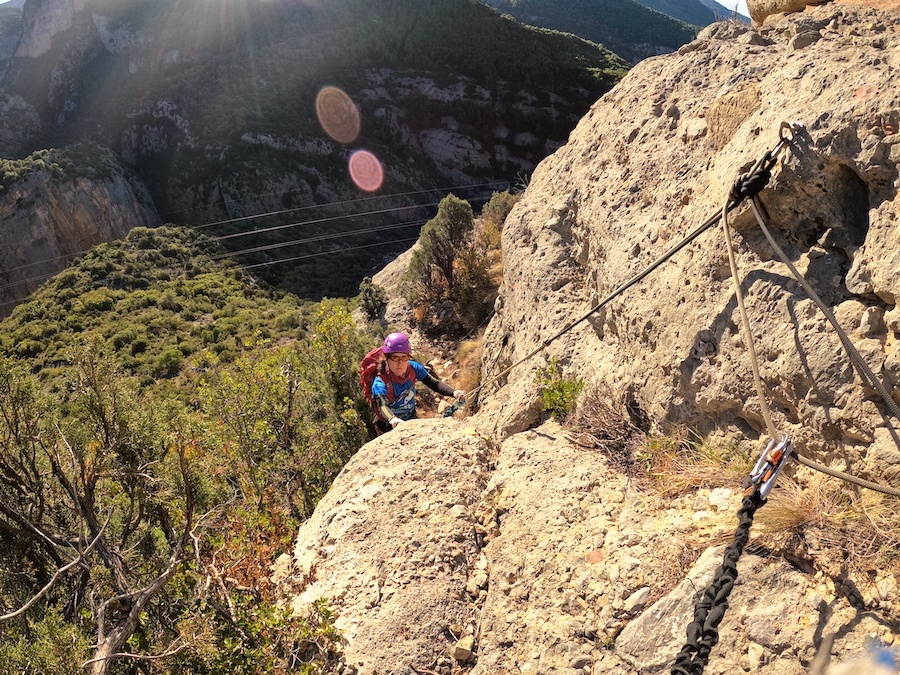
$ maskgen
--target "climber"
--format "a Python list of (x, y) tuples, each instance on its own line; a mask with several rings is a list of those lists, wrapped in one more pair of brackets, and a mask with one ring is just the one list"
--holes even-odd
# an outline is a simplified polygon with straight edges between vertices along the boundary
[[(411, 350), (409, 338), (404, 332), (388, 334), (380, 348), (380, 358), (374, 368), (374, 378), (371, 385), (371, 397), (375, 414), (374, 423), (379, 434), (389, 431), (403, 422), (416, 418), (416, 401), (415, 384), (418, 379), (431, 389), (445, 396), (451, 396), (462, 401), (465, 395), (464, 390), (455, 390), (446, 384), (438, 380), (421, 364), (411, 359)], [(366, 359), (378, 354), (378, 350), (374, 350)], [(362, 373), (368, 370), (363, 366)]]

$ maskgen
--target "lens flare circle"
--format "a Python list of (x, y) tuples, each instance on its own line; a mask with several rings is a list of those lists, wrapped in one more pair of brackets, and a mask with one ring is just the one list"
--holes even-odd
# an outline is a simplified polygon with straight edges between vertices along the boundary
[(349, 163), (349, 170), (351, 178), (356, 186), (365, 191), (369, 192), (373, 192), (377, 190), (382, 186), (384, 179), (384, 170), (382, 164), (374, 154), (366, 150), (357, 150), (350, 156)]
[(352, 143), (358, 138), (361, 128), (361, 118), (359, 110), (351, 98), (342, 90), (333, 86), (327, 86), (320, 90), (316, 98), (316, 112), (319, 123), (327, 135), (337, 142), (344, 144)]

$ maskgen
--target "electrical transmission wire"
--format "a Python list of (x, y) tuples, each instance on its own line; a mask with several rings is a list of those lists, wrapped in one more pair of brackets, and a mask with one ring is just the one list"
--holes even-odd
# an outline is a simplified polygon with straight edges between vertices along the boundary
[(306, 221), (300, 221), (258, 229), (214, 237), (209, 238), (213, 241), (222, 241), (241, 237), (250, 236), (282, 230), (303, 225), (310, 225), (336, 221), (351, 218), (355, 218), (374, 215), (378, 215), (411, 209), (420, 208), (429, 208), (437, 206), (440, 202), (432, 202), (432, 203), (409, 206), (396, 207), (359, 213), (325, 217)]
[[(195, 226), (195, 229), (205, 229), (211, 227), (250, 220), (330, 207), (382, 199), (398, 198), (422, 194), (441, 193), (447, 193), (457, 190), (464, 190), (492, 186), (509, 185), (509, 181), (495, 181), (478, 184), (449, 186), (447, 187), (371, 196), (312, 205), (236, 217)], [(203, 207), (194, 207), (188, 209), (160, 214), (161, 217), (192, 210), (199, 210)], [(223, 201), (208, 206), (213, 206), (232, 203), (240, 204), (250, 202), (249, 198), (241, 202)], [(283, 194), (279, 192), (254, 195), (255, 198)]]
[[(290, 262), (317, 257), (342, 253), (369, 248), (386, 245), (384, 241), (374, 243), (343, 248), (330, 251), (309, 254), (259, 263), (240, 266), (245, 270)], [(414, 237), (391, 241), (391, 244), (414, 242), (419, 237)]]
[[(300, 245), (424, 225), (428, 220), (417, 220), (304, 238), (291, 241), (230, 251), (210, 256), (210, 260), (218, 260), (266, 251), (272, 252)], [(214, 242), (278, 231), (293, 227), (318, 224), (351, 218), (357, 218), (419, 208), (431, 208), (438, 206), (440, 202), (431, 202), (426, 204), (412, 204), (393, 208), (372, 210), (326, 217), (215, 237), (208, 238)], [(188, 227), (196, 231), (217, 225), (241, 222), (293, 212), (327, 208), (333, 206), (436, 192), (441, 189), (432, 189), (382, 195), (271, 212)], [(333, 250), (312, 253), (247, 265), (240, 265), (244, 269), (252, 269), (347, 252), (380, 246), (403, 244), (416, 241), (418, 237), (412, 237), (355, 246), (343, 247)], [(79, 251), (17, 266), (6, 270), (7, 274), (18, 272), (40, 265), (72, 261), (89, 251)], [(30, 276), (0, 285), (0, 292), (30, 283), (40, 284), (57, 275), (61, 269), (45, 274)], [(478, 184), (450, 186), (448, 191), (503, 185), (509, 182), (496, 181)], [(18, 305), (21, 300), (11, 300), (0, 303), (0, 308)]]
[[(219, 225), (229, 224), (300, 211), (313, 210), (354, 203), (370, 201), (376, 199), (386, 199), (437, 192), (445, 189), (449, 191), (509, 184), (505, 181), (494, 181), (478, 184), (450, 186), (446, 188), (438, 188), (381, 195), (341, 201), (246, 216), (188, 227), (194, 230), (200, 230)], [(435, 206), (439, 203), (415, 204), (389, 209), (381, 209), (334, 216), (282, 225), (216, 237), (209, 237), (213, 242), (263, 233), (295, 226), (315, 224), (349, 218), (356, 218), (415, 208), (429, 208)], [(6, 275), (40, 265), (57, 263), (61, 261), (72, 261), (88, 251), (81, 251), (32, 262), (6, 269)], [(56, 275), (58, 271), (46, 274), (26, 277), (0, 285), (0, 291), (33, 282), (42, 282)], [(243, 254), (250, 251), (234, 251), (217, 259)], [(1, 307), (18, 302), (10, 301), (0, 304)], [(256, 197), (282, 193), (263, 193)], [(161, 215), (169, 215), (176, 212), (169, 212)]]
[[(218, 254), (210, 256), (210, 260), (218, 260), (251, 253), (274, 250), (310, 243), (330, 240), (363, 234), (367, 234), (424, 225), (428, 220), (419, 220), (410, 222), (367, 228), (323, 235), (319, 235), (286, 242), (282, 242)], [(395, 243), (395, 239), (389, 243)], [(386, 242), (378, 242), (382, 245)]]

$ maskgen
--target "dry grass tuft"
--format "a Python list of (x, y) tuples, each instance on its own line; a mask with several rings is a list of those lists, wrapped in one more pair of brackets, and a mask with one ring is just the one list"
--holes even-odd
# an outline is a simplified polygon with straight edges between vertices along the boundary
[(455, 359), (460, 371), (456, 379), (455, 386), (468, 391), (475, 389), (480, 384), (480, 367), (483, 345), (483, 335), (475, 339), (465, 340), (458, 345)]
[(656, 436), (650, 437), (644, 447), (637, 455), (651, 484), (662, 497), (678, 496), (700, 488), (727, 486), (741, 486), (754, 465), (754, 461), (747, 452), (738, 447), (717, 447), (687, 428), (678, 428), (666, 437)]
[(819, 477), (812, 478), (805, 486), (794, 480), (781, 475), (778, 483), (770, 494), (766, 505), (757, 512), (755, 523), (759, 530), (765, 533), (795, 533), (806, 527), (826, 527), (837, 529), (845, 527), (854, 517), (849, 499), (837, 490), (833, 480), (829, 481)]
[(770, 496), (767, 504), (757, 512), (754, 523), (753, 540), (764, 543), (769, 549), (791, 559), (811, 560), (812, 566), (823, 570), (834, 578), (852, 572), (874, 573), (883, 570), (900, 577), (900, 523), (897, 518), (897, 500), (871, 491), (851, 492), (844, 483), (830, 477), (814, 474), (801, 480), (782, 477)]

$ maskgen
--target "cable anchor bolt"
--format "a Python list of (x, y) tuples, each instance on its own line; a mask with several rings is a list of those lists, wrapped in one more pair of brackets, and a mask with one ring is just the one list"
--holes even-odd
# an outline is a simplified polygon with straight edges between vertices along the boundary
[(791, 453), (793, 448), (792, 440), (786, 434), (782, 434), (781, 440), (772, 439), (767, 446), (750, 475), (749, 480), (751, 487), (747, 490), (752, 490), (752, 486), (758, 486), (760, 496), (765, 500)]

